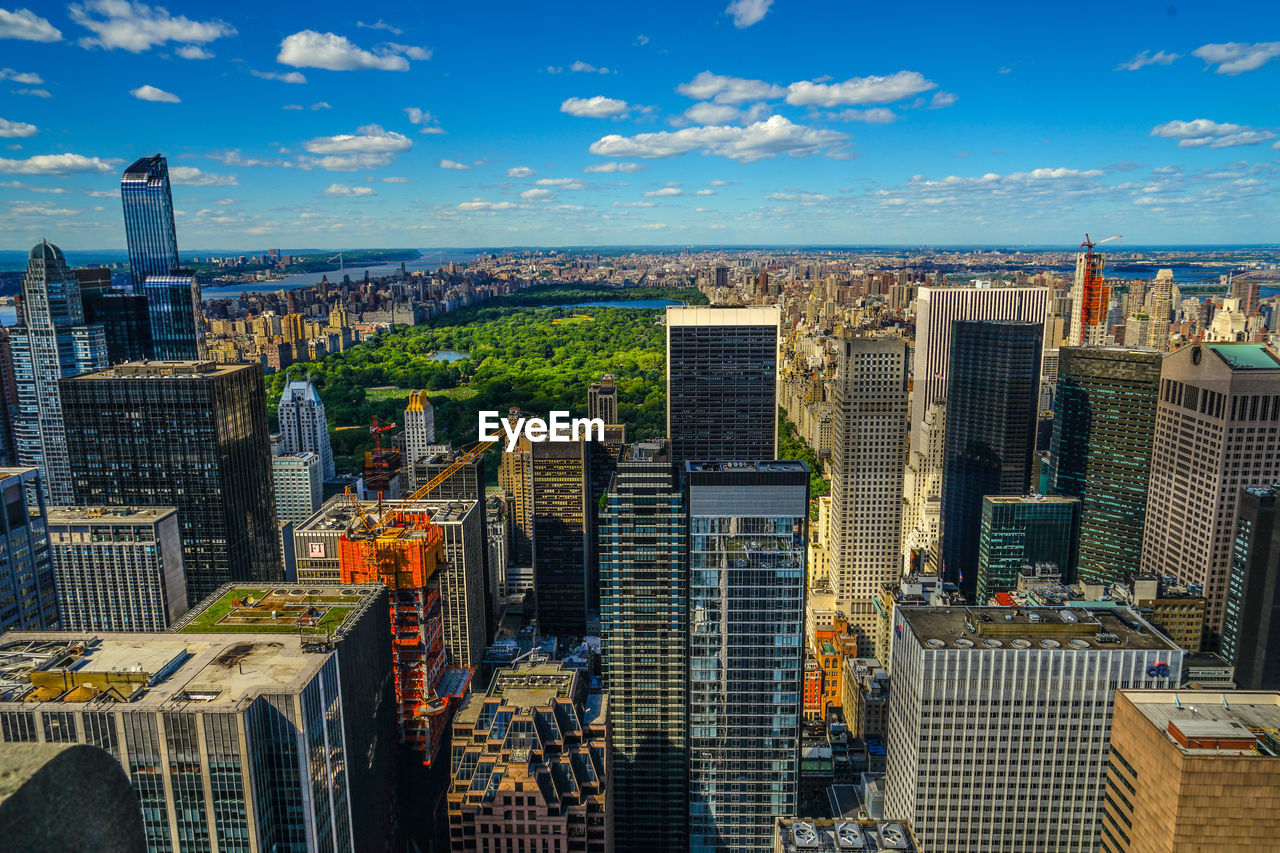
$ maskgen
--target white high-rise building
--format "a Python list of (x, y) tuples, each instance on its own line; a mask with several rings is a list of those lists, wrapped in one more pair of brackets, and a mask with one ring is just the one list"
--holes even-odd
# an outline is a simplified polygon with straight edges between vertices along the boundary
[(178, 511), (172, 507), (69, 506), (51, 508), (48, 513), (48, 527), (61, 630), (89, 632), (163, 632), (187, 611), (187, 593)]
[(946, 408), (943, 402), (935, 402), (928, 407), (920, 430), (920, 446), (911, 449), (904, 477), (904, 491), (902, 533), (902, 556), (904, 571), (914, 570), (940, 572), (938, 548), (941, 526), (941, 490), (943, 469)]
[(316, 453), (305, 452), (300, 454), (275, 456), (272, 461), (277, 521), (304, 522), (320, 509), (323, 501), (323, 478), (320, 466), (320, 458)]
[(408, 490), (412, 493), (419, 485), (416, 476), (416, 464), (431, 452), (435, 442), (435, 430), (434, 411), (424, 389), (411, 392), (404, 414), (403, 445), (403, 466), (408, 482)]
[(278, 407), (280, 433), (279, 450), (280, 455), (296, 455), (311, 451), (319, 456), (322, 476), (326, 480), (335, 477), (334, 463), (323, 404), (309, 378), (302, 380), (291, 380), (286, 383)]
[(908, 344), (900, 338), (857, 338), (840, 341), (838, 367), (832, 387), (834, 402), (831, 507), (826, 547), (831, 584), (837, 609), (843, 611), (858, 629), (860, 644), (871, 645), (878, 619), (872, 601), (883, 583), (895, 581), (901, 574), (900, 545), (903, 505), (903, 461), (907, 452), (909, 395), (907, 385)]
[(1215, 649), (1222, 627), (1233, 551), (1236, 511), (1243, 488), (1266, 487), (1280, 481), (1280, 357), (1260, 343), (1213, 343), (1187, 345), (1165, 356), (1162, 361), (1140, 568), (1144, 574), (1171, 575), (1183, 583), (1202, 583), (1207, 604), (1205, 628), (1206, 648)]
[(894, 608), (892, 686), (888, 718), (885, 818), (910, 821), (922, 851), (1081, 853), (1098, 850), (1114, 698), (1118, 688), (1174, 689), (1179, 685), (1184, 651), (1128, 608), (899, 607)]

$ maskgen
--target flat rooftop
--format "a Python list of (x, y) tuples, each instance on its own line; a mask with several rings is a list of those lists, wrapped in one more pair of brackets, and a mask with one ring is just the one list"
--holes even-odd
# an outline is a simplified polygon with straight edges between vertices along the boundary
[(928, 607), (899, 606), (898, 610), (919, 642), (929, 649), (1000, 650), (1037, 649), (1071, 651), (1157, 650), (1180, 651), (1179, 647), (1129, 608), (1123, 606), (1099, 608), (1067, 607), (966, 607), (962, 606)]
[[(1216, 749), (1190, 749), (1180, 744), (1169, 731), (1171, 723), (1186, 736), (1199, 739), (1232, 738), (1260, 736), (1254, 754), (1258, 757), (1280, 758), (1280, 692), (1188, 690), (1123, 690), (1119, 691), (1134, 707), (1178, 749), (1188, 755), (1212, 754)], [(1235, 748), (1222, 751), (1239, 753)]]
[[(325, 502), (319, 510), (295, 528), (295, 533), (319, 532), (344, 533), (357, 519), (357, 512), (352, 500), (343, 495), (338, 495)], [(418, 500), (413, 503), (414, 511), (431, 514), (432, 523), (444, 524), (461, 522), (476, 501), (456, 499)], [(366, 516), (378, 516), (378, 501), (355, 501)], [(395, 510), (406, 501), (392, 500), (383, 502), (384, 511)]]
[(730, 307), (691, 306), (669, 306), (665, 313), (666, 326), (778, 326), (780, 319), (780, 310), (775, 306)]
[(50, 525), (86, 524), (105, 525), (119, 524), (124, 525), (153, 524), (177, 512), (177, 508), (170, 506), (139, 507), (105, 506), (55, 506), (48, 509), (47, 516)]
[(308, 585), (269, 587), (252, 587), (240, 585), (225, 585), (194, 607), (168, 629), (170, 633), (197, 634), (287, 634), (341, 638), (347, 628), (377, 602), (384, 587), (380, 584)]
[(775, 827), (775, 838), (781, 843), (774, 848), (789, 853), (847, 853), (886, 851), (914, 851), (918, 849), (907, 823), (893, 820), (850, 820), (778, 818)]
[(90, 381), (111, 380), (123, 378), (189, 379), (195, 377), (217, 377), (236, 372), (254, 369), (254, 364), (222, 364), (211, 361), (159, 361), (148, 360), (124, 363), (105, 369), (73, 377), (77, 382)]
[(1280, 369), (1280, 360), (1266, 345), (1251, 343), (1210, 343), (1205, 345), (1230, 367), (1237, 370), (1273, 370)]
[(294, 635), (250, 634), (233, 636), (201, 634), (102, 633), (91, 636), (69, 632), (11, 632), (0, 638), (0, 708), (20, 706), (29, 710), (43, 704), (77, 704), (96, 708), (128, 700), (131, 709), (175, 709), (197, 700), (211, 709), (235, 710), (264, 693), (299, 692), (329, 659), (329, 652)]
[(762, 473), (785, 472), (802, 472), (807, 474), (809, 469), (805, 463), (800, 461), (685, 461), (686, 470), (690, 472), (757, 472)]

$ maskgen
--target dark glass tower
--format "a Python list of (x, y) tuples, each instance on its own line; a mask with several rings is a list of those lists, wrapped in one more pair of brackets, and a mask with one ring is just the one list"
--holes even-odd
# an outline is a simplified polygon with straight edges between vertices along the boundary
[(672, 459), (678, 466), (687, 460), (771, 460), (776, 458), (777, 427), (777, 357), (779, 316), (777, 308), (685, 308), (669, 308), (666, 313), (667, 347), (667, 429)]
[(141, 292), (147, 277), (154, 275), (168, 275), (179, 265), (172, 197), (166, 159), (161, 154), (136, 160), (123, 174), (121, 189), (125, 227), (131, 274), (135, 292)]
[(1248, 488), (1241, 492), (1236, 517), (1236, 530), (1227, 592), (1221, 650), (1222, 656), (1234, 665), (1237, 687), (1242, 690), (1280, 690), (1280, 529), (1277, 499), (1280, 495), (1280, 485), (1267, 488)]
[(971, 599), (976, 589), (982, 500), (985, 495), (1025, 495), (1029, 489), (1036, 438), (1041, 350), (1042, 324), (1011, 321), (956, 321), (953, 326), (947, 399), (941, 515), (943, 564), (947, 580), (955, 581)]
[(275, 517), (269, 437), (261, 366), (186, 362), (149, 364), (133, 363), (64, 380), (61, 384), (67, 427), (67, 441), (77, 500), (85, 505), (169, 505), (178, 507), (189, 601), (193, 605), (227, 582), (277, 582), (283, 578)]
[(202, 360), (207, 357), (200, 290), (194, 274), (185, 270), (175, 270), (173, 274), (148, 276), (143, 286), (149, 313), (153, 349), (157, 359), (171, 361)]
[(589, 586), (587, 572), (597, 570), (588, 560), (591, 519), (595, 507), (589, 506), (591, 445), (586, 441), (566, 442), (530, 442), (530, 480), (532, 497), (534, 585), (539, 628), (545, 636), (582, 636), (586, 634)]
[(633, 444), (623, 454), (605, 496), (599, 524), (600, 608), (603, 666), (613, 722), (614, 835), (617, 850), (645, 853), (684, 853), (687, 849), (688, 797), (686, 735), (686, 667), (688, 659), (688, 575), (684, 505), (675, 470), (662, 443)]
[(86, 325), (101, 325), (105, 334), (108, 363), (113, 364), (153, 358), (151, 331), (146, 295), (115, 289), (111, 284), (110, 271), (105, 269), (78, 269), (73, 271), (79, 282)]
[(1155, 350), (1112, 347), (1072, 347), (1059, 350), (1058, 385), (1048, 487), (1056, 494), (1079, 497), (1082, 505), (1077, 580), (1102, 583), (1122, 582), (1138, 570), (1137, 557), (1141, 552), (1162, 356)]
[(771, 852), (776, 817), (797, 814), (809, 470), (802, 462), (686, 462), (683, 471), (688, 522), (689, 594), (688, 778), (690, 787), (689, 853), (715, 853), (725, 850), (754, 853)]
[(993, 594), (1016, 590), (1018, 573), (1023, 566), (1052, 562), (1061, 571), (1064, 581), (1070, 581), (1075, 574), (1080, 520), (1080, 500), (1069, 497), (1034, 495), (1026, 497), (988, 495), (983, 497), (980, 531), (976, 594), (976, 605), (985, 605)]
[(43, 241), (31, 250), (23, 287), (22, 316), (11, 337), (17, 405), (13, 428), (18, 465), (39, 467), (45, 491), (53, 504), (69, 504), (74, 502), (64, 429), (63, 407), (59, 389), (59, 379), (107, 366), (107, 349), (102, 326), (85, 324), (78, 282), (58, 247)]

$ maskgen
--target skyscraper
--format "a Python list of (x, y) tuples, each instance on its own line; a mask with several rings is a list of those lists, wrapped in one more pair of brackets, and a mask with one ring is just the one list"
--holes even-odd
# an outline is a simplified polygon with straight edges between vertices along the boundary
[(860, 645), (870, 657), (877, 619), (871, 599), (883, 584), (895, 580), (901, 573), (900, 543), (903, 506), (903, 474), (908, 440), (909, 396), (907, 378), (908, 343), (898, 338), (859, 338), (838, 341), (839, 357), (833, 389), (835, 436), (832, 458), (832, 482), (827, 549), (830, 578), (837, 608), (845, 613), (858, 633)]
[(72, 270), (80, 285), (82, 303), (86, 325), (102, 325), (105, 334), (108, 364), (154, 358), (147, 298), (142, 292), (132, 293), (112, 288), (110, 271), (106, 269), (92, 268)]
[(426, 480), (419, 482), (417, 475), (417, 465), (428, 453), (431, 446), (436, 444), (434, 411), (425, 390), (417, 390), (410, 393), (408, 403), (404, 412), (403, 425), (404, 466), (407, 479), (407, 489), (411, 493)]
[(1173, 300), (1173, 278), (1171, 269), (1161, 269), (1157, 273), (1150, 296), (1150, 318), (1148, 346), (1160, 351), (1168, 351), (1171, 345), (1169, 336), (1170, 322), (1174, 307)]
[(3, 516), (0, 520), (0, 631), (50, 629), (60, 626), (54, 571), (49, 548), (47, 512), (38, 468), (0, 468), (0, 496), (3, 500)]
[(743, 308), (670, 307), (666, 313), (667, 373), (667, 430), (673, 463), (680, 464), (687, 460), (770, 460), (776, 458), (777, 424), (777, 362), (779, 314), (777, 307)]
[(140, 158), (124, 171), (121, 184), (121, 193), (131, 274), (135, 293), (143, 292), (143, 286), (149, 276), (169, 276), (179, 265), (175, 224), (167, 161), (161, 154)]
[(122, 506), (175, 505), (181, 526), (189, 603), (194, 604), (226, 582), (274, 583), (282, 579), (272, 487), (272, 472), (261, 366), (184, 362), (130, 363), (64, 380), (61, 389), (67, 417), (67, 441), (77, 498), (82, 504)]
[(1097, 850), (1113, 703), (1117, 687), (1176, 688), (1182, 671), (1183, 651), (1127, 607), (1105, 607), (1096, 609), (898, 606), (894, 611), (893, 688), (890, 692), (884, 810), (886, 818), (909, 820), (922, 848), (929, 851), (1087, 853)]
[(1228, 581), (1221, 649), (1221, 656), (1234, 666), (1236, 686), (1243, 690), (1280, 690), (1280, 529), (1277, 500), (1280, 495), (1280, 484), (1266, 488), (1243, 489), (1239, 499), (1230, 573)]
[(1050, 490), (1057, 494), (1078, 497), (1081, 502), (1080, 540), (1077, 576), (1078, 580), (1099, 583), (1120, 583), (1136, 571), (1135, 555), (1140, 553), (1144, 527), (1161, 364), (1160, 353), (1147, 349), (1112, 347), (1072, 347), (1059, 350), (1058, 387), (1051, 450)]
[(1068, 331), (1068, 341), (1071, 346), (1099, 346), (1108, 343), (1109, 332), (1108, 315), (1110, 299), (1110, 286), (1103, 274), (1103, 254), (1093, 251), (1095, 244), (1089, 241), (1086, 234), (1086, 242), (1080, 247), (1086, 251), (1077, 252), (1074, 282), (1070, 293), (1072, 316)]
[(1080, 502), (1077, 498), (1034, 494), (1027, 497), (995, 495), (985, 495), (982, 500), (975, 602), (985, 605), (991, 596), (1016, 589), (1019, 571), (1025, 566), (1051, 562), (1057, 567), (1064, 579), (1070, 580), (1075, 575), (1080, 521)]
[(207, 357), (200, 287), (193, 272), (175, 268), (171, 273), (162, 275), (148, 275), (141, 289), (146, 296), (150, 323), (152, 348), (157, 359), (174, 361), (201, 360)]
[(530, 442), (530, 473), (532, 524), (532, 557), (539, 628), (544, 635), (583, 636), (587, 630), (588, 611), (598, 607), (598, 601), (588, 601), (596, 583), (586, 575), (597, 571), (587, 558), (595, 551), (588, 544), (594, 507), (589, 506), (590, 460), (590, 443), (585, 441), (559, 442)]
[(58, 247), (43, 241), (32, 248), (23, 285), (22, 319), (11, 335), (18, 407), (13, 428), (18, 464), (40, 468), (44, 488), (54, 504), (74, 503), (67, 450), (59, 379), (107, 366), (107, 347), (102, 327), (85, 325), (78, 282)]
[(1163, 357), (1141, 563), (1142, 573), (1173, 576), (1185, 584), (1202, 583), (1207, 604), (1206, 650), (1217, 650), (1224, 619), (1238, 501), (1242, 489), (1268, 486), (1280, 481), (1280, 359), (1264, 345), (1217, 343), (1185, 346)]
[(600, 513), (599, 547), (602, 669), (612, 709), (613, 731), (615, 838), (619, 851), (687, 851), (688, 805), (686, 703), (686, 667), (688, 660), (688, 573), (684, 503), (674, 468), (662, 443), (636, 443), (629, 448), (617, 468)]
[(601, 418), (605, 424), (618, 424), (618, 391), (613, 374), (605, 374), (599, 382), (593, 383), (588, 387), (588, 418)]
[(803, 462), (756, 462), (684, 462), (685, 501), (688, 514), (689, 582), (689, 844), (690, 853), (711, 853), (725, 849), (751, 853), (771, 851), (775, 818), (797, 813), (808, 491), (810, 474)]
[(303, 522), (319, 510), (323, 501), (324, 480), (320, 467), (320, 457), (311, 451), (293, 455), (273, 456), (271, 460), (277, 520), (282, 521)]
[(49, 511), (49, 539), (57, 591), (61, 630), (93, 633), (100, 632), (164, 631), (189, 609), (177, 512), (173, 507), (96, 507), (55, 507)]
[(294, 455), (306, 452), (316, 453), (320, 459), (321, 472), (324, 479), (332, 479), (335, 475), (335, 468), (323, 403), (309, 377), (305, 379), (292, 379), (286, 382), (278, 406), (278, 415), (280, 431), (279, 450), (282, 455)]
[(972, 597), (977, 582), (978, 540), (983, 495), (1023, 495), (1029, 491), (1036, 438), (1042, 326), (1038, 323), (1007, 321), (956, 321), (952, 333), (949, 389), (947, 399), (941, 514), (942, 533), (941, 550), (947, 580), (955, 581), (966, 594)]

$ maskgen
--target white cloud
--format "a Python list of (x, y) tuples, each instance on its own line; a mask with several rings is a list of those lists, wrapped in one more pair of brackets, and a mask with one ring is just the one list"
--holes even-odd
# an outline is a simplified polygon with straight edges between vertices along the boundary
[(0, 137), (11, 138), (24, 138), (33, 136), (38, 133), (38, 128), (34, 125), (29, 123), (0, 119)]
[(696, 191), (696, 196), (709, 196), (716, 195), (716, 191), (712, 189), (700, 189)]
[(574, 116), (585, 117), (603, 118), (625, 114), (630, 108), (626, 101), (600, 96), (594, 96), (590, 98), (571, 97), (562, 102), (560, 111)]
[(904, 70), (885, 76), (872, 76), (850, 79), (840, 83), (823, 83), (812, 81), (800, 81), (791, 84), (786, 100), (793, 105), (813, 105), (825, 107), (890, 103), (934, 89), (938, 86), (918, 72)]
[(50, 92), (46, 89), (40, 88), (26, 88), (22, 89), (13, 90), (13, 94), (30, 96), (44, 98), (51, 98), (52, 96)]
[(586, 184), (580, 180), (575, 178), (542, 178), (535, 182), (537, 186), (544, 187), (554, 187), (562, 190), (571, 191), (583, 190), (587, 188)]
[(1235, 75), (1259, 69), (1275, 58), (1280, 55), (1280, 41), (1253, 44), (1232, 42), (1224, 43), (1206, 44), (1192, 51), (1192, 55), (1202, 59), (1208, 65), (1217, 65), (1216, 73), (1230, 75)]
[(522, 166), (509, 168), (506, 173), (508, 177), (517, 178), (526, 178), (535, 174), (535, 170), (529, 167)]
[(554, 193), (550, 190), (542, 188), (534, 188), (525, 191), (520, 194), (522, 199), (531, 200), (547, 200), (554, 197)]
[(517, 205), (512, 202), (491, 202), (478, 198), (471, 201), (460, 203), (457, 208), (464, 211), (497, 211), (515, 208)]
[(469, 170), (472, 166), (450, 159), (441, 159), (438, 166), (443, 169), (463, 171), (464, 170)]
[(897, 119), (897, 114), (890, 109), (882, 107), (874, 107), (865, 109), (856, 109), (852, 108), (829, 114), (828, 118), (841, 121), (859, 121), (869, 123), (891, 123)]
[(151, 102), (174, 103), (180, 103), (181, 99), (177, 95), (150, 85), (149, 84), (130, 90), (130, 94), (137, 99)]
[(38, 155), (23, 159), (12, 159), (0, 158), (0, 173), (38, 175), (55, 175), (81, 173), (100, 173), (113, 172), (121, 161), (113, 159), (104, 159), (68, 153), (69, 154)]
[(678, 187), (668, 186), (654, 191), (648, 191), (641, 194), (645, 197), (673, 197), (685, 195), (684, 191)]
[(948, 107), (954, 104), (959, 99), (956, 94), (949, 92), (939, 91), (932, 96), (929, 105), (929, 109), (936, 109)]
[[(83, 47), (101, 47), (109, 50), (118, 48), (133, 53), (143, 52), (155, 46), (171, 42), (183, 45), (198, 45), (236, 34), (235, 28), (220, 20), (194, 21), (182, 16), (174, 17), (165, 9), (127, 0), (87, 0), (82, 4), (72, 3), (67, 10), (73, 21), (91, 31), (95, 36), (80, 39), (78, 43)], [(202, 56), (185, 58), (207, 58)]]
[(787, 93), (787, 89), (764, 81), (717, 75), (709, 71), (702, 71), (690, 81), (677, 86), (677, 92), (688, 97), (698, 100), (714, 99), (717, 104), (739, 104), (751, 101), (772, 99), (781, 97)]
[(757, 23), (765, 17), (772, 4), (773, 0), (733, 0), (726, 8), (724, 13), (733, 16), (734, 26), (740, 29), (749, 27)]
[(737, 120), (742, 114), (736, 107), (726, 104), (718, 104), (707, 102), (700, 102), (688, 108), (684, 113), (685, 117), (698, 124), (722, 124)]
[(214, 58), (215, 54), (198, 45), (183, 45), (175, 50), (176, 55), (182, 58), (192, 60), (205, 60)]
[(832, 197), (821, 193), (801, 192), (775, 192), (766, 195), (764, 198), (771, 201), (793, 201), (798, 202), (803, 205), (813, 205), (831, 201)]
[(659, 230), (667, 228), (667, 225), (664, 223), (646, 223), (639, 226), (640, 228), (654, 230)]
[(643, 34), (638, 35), (634, 41), (635, 46), (644, 46), (650, 43), (650, 37)]
[(430, 60), (433, 54), (432, 50), (425, 47), (387, 42), (384, 48), (391, 52), (404, 54), (408, 59), (423, 61)]
[(0, 70), (0, 80), (5, 80), (28, 85), (40, 85), (45, 83), (39, 74), (18, 72), (10, 68), (4, 68)]
[(249, 72), (254, 76), (263, 79), (276, 80), (287, 83), (294, 84), (305, 84), (307, 81), (305, 76), (299, 72), (279, 72), (252, 70)]
[(673, 157), (697, 150), (743, 162), (751, 162), (785, 153), (795, 157), (812, 154), (848, 141), (848, 135), (836, 131), (797, 125), (780, 115), (776, 115), (746, 127), (712, 126), (687, 128), (672, 132), (643, 133), (630, 137), (613, 134), (601, 138), (589, 147), (590, 153), (603, 156), (653, 158)]
[(362, 28), (388, 31), (395, 35), (401, 35), (403, 30), (393, 26), (380, 19), (371, 24), (360, 21), (357, 22), (357, 27)]
[(1169, 53), (1161, 50), (1153, 54), (1148, 50), (1144, 50), (1129, 60), (1117, 66), (1115, 70), (1136, 71), (1148, 66), (1157, 65), (1166, 66), (1181, 58), (1181, 54)]
[(387, 183), (408, 183), (410, 178), (397, 176), (392, 177), (385, 177), (381, 179), (382, 182)]
[(354, 197), (372, 196), (377, 194), (372, 188), (365, 186), (353, 186), (336, 183), (334, 183), (326, 187), (325, 194), (329, 196)]
[(427, 134), (444, 134), (445, 132), (438, 125), (438, 118), (432, 114), (417, 107), (409, 107), (404, 109), (410, 123), (420, 127), (420, 133)]
[(313, 111), (332, 109), (330, 104), (324, 101), (320, 101), (312, 104), (307, 108)]
[(1216, 149), (1255, 145), (1275, 139), (1277, 135), (1273, 132), (1262, 130), (1246, 130), (1239, 132), (1216, 137), (1207, 137), (1181, 140), (1178, 146), (1182, 148), (1195, 148), (1204, 147)]
[(609, 161), (610, 162), (598, 163), (587, 166), (583, 171), (587, 173), (634, 173), (642, 171), (646, 168), (641, 164), (629, 162)]
[(581, 60), (577, 60), (570, 65), (569, 70), (573, 72), (609, 74), (613, 73), (608, 67), (596, 67)]
[(724, 187), (734, 185), (738, 183), (738, 181), (717, 180), (712, 180), (708, 182), (711, 187)]
[(1164, 123), (1153, 128), (1149, 135), (1170, 139), (1192, 139), (1234, 133), (1248, 129), (1244, 126), (1228, 123), (1219, 123), (1208, 119), (1201, 118), (1190, 121), (1184, 121), (1176, 120)]
[(0, 38), (25, 40), (39, 42), (55, 42), (61, 40), (63, 34), (47, 20), (26, 9), (19, 9), (15, 11), (0, 9)]
[[(347, 38), (333, 33), (322, 33), (308, 29), (288, 36), (282, 41), (277, 60), (282, 64), (300, 68), (318, 68), (336, 71), (365, 70), (408, 71), (409, 63), (403, 54), (409, 53), (410, 49), (402, 45), (384, 45), (371, 52), (358, 47)], [(413, 58), (422, 58), (421, 53)], [(422, 50), (414, 47), (413, 52)]]
[(86, 195), (96, 198), (119, 198), (119, 192), (116, 190), (107, 190), (105, 191), (86, 191)]
[(174, 185), (191, 186), (239, 186), (235, 175), (223, 175), (205, 172), (195, 167), (181, 166), (173, 166), (168, 170), (171, 181)]
[(41, 187), (23, 183), (24, 182), (16, 181), (0, 182), (0, 187), (15, 189), (20, 189), (32, 192), (47, 194), (65, 194), (69, 192), (66, 188), (60, 187)]
[(408, 137), (393, 131), (386, 131), (376, 123), (359, 127), (356, 134), (344, 134), (328, 137), (321, 137), (302, 143), (305, 150), (313, 154), (348, 154), (361, 153), (384, 154), (398, 153), (411, 149), (412, 143)]

